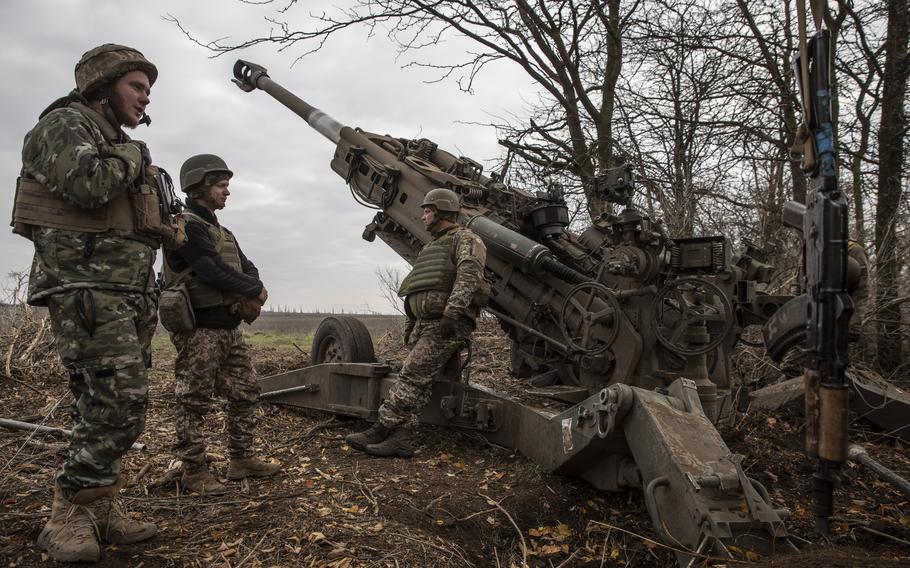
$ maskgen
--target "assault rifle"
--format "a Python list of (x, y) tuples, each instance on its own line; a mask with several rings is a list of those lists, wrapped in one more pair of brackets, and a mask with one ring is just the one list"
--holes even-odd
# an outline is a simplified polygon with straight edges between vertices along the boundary
[(807, 305), (807, 360), (804, 376), (806, 384), (806, 449), (811, 456), (819, 458), (812, 489), (816, 521), (816, 532), (828, 535), (830, 518), (833, 512), (833, 493), (841, 464), (847, 459), (847, 441), (848, 388), (845, 371), (849, 361), (848, 348), (849, 321), (853, 310), (852, 301), (846, 289), (847, 275), (847, 199), (837, 184), (830, 82), (829, 31), (822, 28), (825, 0), (813, 1), (812, 9), (816, 32), (807, 43), (805, 2), (797, 1), (800, 41), (799, 51), (792, 63), (801, 96), (804, 140), (802, 168), (810, 178), (803, 226)]

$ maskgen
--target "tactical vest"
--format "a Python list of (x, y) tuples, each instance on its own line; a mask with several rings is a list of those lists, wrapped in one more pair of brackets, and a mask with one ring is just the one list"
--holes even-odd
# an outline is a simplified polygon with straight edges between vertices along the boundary
[[(159, 246), (162, 238), (174, 231), (172, 218), (163, 219), (158, 184), (158, 168), (150, 164), (143, 164), (145, 170), (130, 190), (122, 192), (103, 206), (96, 208), (83, 208), (68, 202), (50, 191), (38, 181), (30, 178), (24, 172), (18, 178), (11, 225), (14, 233), (31, 238), (31, 226), (37, 226), (91, 233), (111, 232), (122, 237), (140, 241), (155, 247)], [(67, 106), (80, 112), (95, 124), (103, 136), (103, 150), (115, 143), (119, 138), (119, 133), (102, 115), (89, 107), (78, 102), (70, 102)]]
[(456, 229), (449, 232), (427, 244), (420, 252), (411, 271), (402, 282), (398, 291), (398, 296), (404, 298), (415, 293), (433, 290), (451, 292), (453, 288), (456, 274), (456, 269), (452, 257)]
[[(192, 306), (195, 309), (231, 305), (241, 298), (240, 295), (228, 293), (202, 282), (190, 268), (176, 273), (166, 260), (163, 264), (166, 288), (171, 288), (178, 285), (182, 282), (186, 284)], [(182, 214), (187, 222), (197, 222), (202, 224), (207, 231), (216, 253), (227, 266), (239, 272), (243, 272), (239, 249), (235, 238), (231, 232), (225, 228), (211, 223), (202, 217), (186, 209)]]

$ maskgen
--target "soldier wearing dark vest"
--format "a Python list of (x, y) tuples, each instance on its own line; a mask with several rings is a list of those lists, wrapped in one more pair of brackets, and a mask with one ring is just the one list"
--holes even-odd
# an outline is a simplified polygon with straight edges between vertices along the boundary
[(254, 377), (248, 349), (239, 326), (242, 321), (253, 322), (268, 295), (255, 266), (242, 252), (232, 232), (219, 224), (215, 211), (225, 208), (232, 172), (218, 155), (203, 154), (188, 158), (181, 168), (180, 177), (181, 188), (188, 195), (187, 206), (182, 214), (186, 224), (187, 242), (177, 249), (166, 248), (164, 267), (166, 290), (185, 283), (195, 321), (195, 329), (173, 332), (170, 337), (177, 351), (175, 366), (177, 404), (175, 422), (176, 437), (175, 454), (183, 463), (182, 487), (201, 494), (212, 495), (223, 493), (226, 487), (207, 468), (205, 439), (201, 430), (213, 396), (217, 391), (227, 399), (228, 446), (230, 462), (225, 476), (233, 480), (274, 475), (281, 465), (256, 458), (253, 451), (254, 411), (260, 391)]
[(127, 136), (123, 129), (150, 122), (145, 111), (158, 70), (139, 51), (122, 45), (104, 44), (85, 53), (75, 67), (76, 89), (54, 102), (41, 113), (38, 123), (25, 137), (12, 221), (13, 231), (31, 240), (36, 248), (27, 291), (29, 304), (47, 307), (55, 336), (57, 350), (69, 376), (69, 387), (75, 398), (72, 409), (75, 422), (67, 460), (57, 475), (50, 518), (37, 540), (55, 561), (98, 561), (102, 544), (129, 544), (155, 536), (158, 527), (126, 515), (117, 497), (122, 486), (121, 459), (144, 429), (147, 395), (147, 371), (151, 364), (150, 344), (156, 325), (157, 296), (153, 265), (161, 241), (179, 242), (183, 235), (163, 201), (169, 177), (153, 165), (146, 145)]
[(405, 333), (405, 342), (412, 346), (399, 374), (397, 384), (379, 409), (379, 420), (365, 431), (346, 436), (346, 441), (351, 447), (375, 456), (411, 457), (413, 453), (411, 442), (412, 430), (430, 398), (433, 380), (451, 357), (457, 353), (470, 337), (489, 290), (483, 274), (487, 249), (479, 237), (456, 222), (460, 208), (458, 196), (449, 189), (438, 188), (428, 192), (422, 204), (423, 210), (422, 221), (433, 238), (421, 251), (411, 271), (401, 283), (398, 293), (404, 300), (405, 310), (409, 317)]

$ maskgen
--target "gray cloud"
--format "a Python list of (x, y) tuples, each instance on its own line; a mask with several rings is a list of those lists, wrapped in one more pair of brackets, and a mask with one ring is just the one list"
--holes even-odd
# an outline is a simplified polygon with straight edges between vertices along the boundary
[[(2, 125), (0, 132), (0, 175), (8, 187), (0, 214), (10, 217), (13, 184), (19, 171), (22, 139), (46, 105), (73, 88), (72, 67), (84, 51), (105, 41), (135, 45), (160, 68), (149, 109), (154, 124), (135, 130), (134, 137), (147, 141), (157, 163), (177, 177), (181, 163), (190, 155), (204, 152), (221, 154), (235, 171), (228, 206), (218, 217), (237, 234), (245, 253), (256, 263), (270, 291), (270, 304), (307, 309), (392, 312), (379, 288), (376, 268), (388, 266), (404, 271), (408, 265), (378, 240), (369, 244), (359, 237), (374, 213), (354, 203), (342, 180), (328, 168), (334, 147), (264, 92), (243, 93), (229, 82), (234, 61), (238, 56), (266, 66), (276, 81), (345, 124), (395, 136), (428, 137), (453, 153), (469, 155), (482, 163), (500, 154), (493, 130), (455, 122), (485, 120), (486, 113), (501, 114), (521, 106), (520, 91), (530, 92), (522, 75), (505, 68), (489, 74), (474, 97), (461, 94), (452, 83), (424, 84), (431, 77), (416, 70), (402, 70), (390, 45), (380, 35), (369, 40), (360, 32), (347, 33), (320, 52), (293, 64), (302, 49), (279, 53), (271, 46), (259, 46), (237, 54), (212, 59), (208, 51), (190, 42), (164, 15), (172, 14), (202, 39), (241, 38), (268, 33), (269, 25), (263, 18), (275, 9), (219, 0), (138, 2), (74, 0), (54, 3), (29, 0), (4, 0), (0, 33), (4, 39), (0, 65), (8, 79), (0, 83)], [(4, 272), (27, 269), (31, 260), (31, 244), (5, 230), (0, 237), (0, 265)], [(305, 10), (333, 9), (331, 2), (307, 2)]]

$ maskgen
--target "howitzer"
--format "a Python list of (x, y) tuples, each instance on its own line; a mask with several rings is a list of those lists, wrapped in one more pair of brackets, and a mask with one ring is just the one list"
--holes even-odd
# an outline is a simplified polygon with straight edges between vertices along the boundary
[[(763, 323), (787, 298), (763, 295), (743, 274), (768, 272), (751, 269), (748, 258), (735, 263), (728, 240), (721, 236), (669, 239), (660, 223), (632, 206), (633, 179), (628, 168), (609, 171), (597, 179), (598, 192), (623, 208), (617, 215), (605, 215), (579, 234), (569, 231), (568, 208), (557, 185), (537, 194), (507, 186), (500, 178), (484, 176), (478, 162), (446, 152), (427, 139), (411, 140), (376, 134), (343, 125), (275, 83), (262, 67), (239, 60), (234, 69), (235, 81), (244, 91), (264, 90), (300, 116), (337, 146), (330, 167), (348, 183), (356, 200), (377, 211), (362, 233), (368, 242), (378, 237), (411, 263), (430, 238), (420, 219), (423, 195), (441, 186), (457, 192), (463, 201), (460, 222), (475, 231), (487, 245), (486, 273), (493, 284), (489, 310), (510, 337), (512, 372), (526, 380), (528, 397), (514, 398), (459, 378), (459, 361), (442, 372), (420, 421), (477, 431), (495, 443), (517, 449), (552, 473), (576, 475), (607, 491), (641, 488), (657, 534), (668, 544), (691, 553), (731, 556), (730, 546), (765, 553), (791, 546), (783, 520), (787, 513), (772, 506), (766, 489), (744, 472), (741, 456), (731, 453), (714, 426), (732, 413), (731, 352), (744, 326)], [(271, 400), (371, 419), (397, 379), (388, 366), (370, 362), (374, 349), (364, 326), (353, 318), (333, 317), (321, 323), (313, 343), (313, 366), (262, 379), (263, 392), (278, 392)], [(560, 409), (535, 403), (541, 396), (565, 403)], [(691, 562), (692, 554), (679, 553), (680, 564)]]

